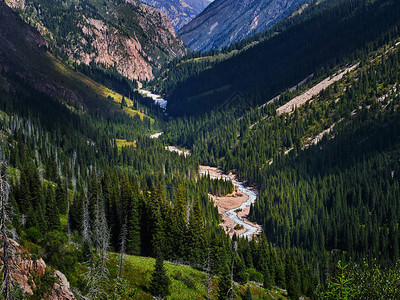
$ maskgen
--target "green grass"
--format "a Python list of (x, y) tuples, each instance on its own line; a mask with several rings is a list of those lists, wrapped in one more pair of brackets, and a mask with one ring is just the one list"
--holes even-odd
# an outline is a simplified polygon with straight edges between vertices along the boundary
[[(171, 280), (170, 290), (171, 294), (167, 299), (203, 299), (206, 295), (206, 289), (203, 283), (206, 277), (204, 273), (187, 266), (178, 265), (166, 262), (165, 264), (167, 273)], [(154, 299), (148, 292), (151, 275), (155, 264), (155, 259), (152, 258), (126, 255), (124, 259), (123, 278), (127, 280), (128, 284), (137, 290), (138, 299)], [(115, 253), (110, 253), (109, 268), (111, 277), (115, 277), (118, 271), (119, 259), (119, 255)]]
[[(165, 262), (165, 267), (168, 275), (171, 281), (170, 290), (171, 294), (166, 299), (176, 300), (205, 299), (207, 294), (205, 283), (206, 277), (205, 273), (188, 266)], [(124, 266), (122, 276), (126, 280), (128, 285), (136, 290), (136, 299), (153, 299), (149, 292), (150, 279), (154, 268), (155, 262), (155, 258), (126, 255), (124, 257)], [(241, 295), (244, 295), (249, 284), (254, 300), (261, 299), (286, 299), (285, 295), (285, 291), (274, 288), (269, 291), (265, 290), (257, 284), (253, 283), (242, 285), (236, 285), (235, 291), (236, 299), (241, 299)], [(110, 273), (110, 278), (116, 278), (119, 264), (119, 254), (115, 253), (110, 253), (108, 266)], [(217, 290), (218, 278), (213, 277), (211, 281), (211, 288), (210, 299), (217, 299)]]

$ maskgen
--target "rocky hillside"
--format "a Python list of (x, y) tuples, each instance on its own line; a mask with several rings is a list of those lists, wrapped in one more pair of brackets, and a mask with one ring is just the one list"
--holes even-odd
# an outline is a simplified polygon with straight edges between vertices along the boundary
[[(33, 259), (30, 253), (23, 249), (18, 243), (13, 240), (9, 240), (10, 260), (9, 266), (11, 270), (11, 274), (13, 285), (18, 287), (21, 291), (22, 295), (35, 298), (39, 297), (46, 300), (53, 300), (62, 299), (75, 300), (76, 298), (71, 290), (70, 285), (64, 274), (57, 270), (54, 270), (47, 266), (42, 258), (37, 259)], [(3, 249), (0, 249), (1, 256), (3, 256)], [(0, 261), (0, 264), (2, 268), (2, 261)]]
[[(12, 83), (14, 79), (21, 81), (24, 85), (59, 101), (66, 104), (69, 108), (73, 107), (84, 112), (89, 111), (95, 111), (99, 114), (105, 114), (109, 115), (121, 111), (119, 103), (122, 101), (122, 95), (98, 83), (84, 75), (70, 68), (57, 59), (48, 51), (49, 43), (42, 37), (38, 31), (30, 26), (21, 19), (19, 15), (4, 3), (0, 0), (0, 87), (12, 93), (18, 90), (18, 86), (14, 87)], [(130, 107), (125, 107), (124, 111), (132, 116), (139, 113)], [(2, 76), (8, 77), (10, 80), (2, 80)]]
[(174, 28), (178, 30), (182, 27), (188, 23), (203, 11), (211, 2), (207, 0), (140, 0), (143, 2), (150, 5), (155, 7), (165, 13), (169, 17)]
[(207, 7), (201, 14), (180, 30), (180, 35), (185, 44), (193, 50), (206, 51), (212, 49), (219, 49), (253, 34), (263, 31), (269, 28), (277, 22), (290, 14), (297, 8), (302, 9), (299, 5), (303, 4), (307, 0), (273, 0), (269, 1), (263, 0), (216, 0)]
[(95, 65), (115, 70), (120, 74), (132, 80), (145, 81), (151, 79), (163, 63), (186, 53), (186, 50), (182, 42), (176, 34), (167, 16), (153, 7), (143, 4), (136, 0), (120, 1), (93, 1), (85, 0), (77, 2), (70, 0), (66, 1), (24, 0), (5, 0), (8, 5), (20, 13), (24, 20), (38, 29), (48, 42), (53, 51), (68, 60), (78, 64)]

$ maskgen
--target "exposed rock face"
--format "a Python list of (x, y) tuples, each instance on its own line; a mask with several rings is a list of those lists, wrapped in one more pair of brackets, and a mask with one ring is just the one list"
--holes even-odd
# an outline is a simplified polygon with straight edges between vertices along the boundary
[(256, 33), (263, 31), (269, 28), (277, 22), (291, 13), (301, 4), (308, 0), (215, 0), (197, 17), (179, 31), (181, 38), (187, 46), (194, 50), (206, 51), (212, 49), (218, 49)]
[(175, 30), (179, 30), (180, 28), (188, 23), (204, 10), (211, 2), (207, 0), (141, 0), (141, 2), (151, 5), (165, 13), (170, 19), (173, 26)]
[[(11, 256), (10, 265), (12, 266), (11, 271), (14, 281), (18, 283), (21, 289), (28, 295), (33, 295), (37, 287), (35, 282), (35, 278), (41, 278), (45, 275), (48, 268), (43, 259), (32, 260), (31, 255), (28, 253), (23, 251), (18, 243), (13, 240), (10, 240), (10, 258)], [(69, 283), (64, 275), (60, 272), (56, 270), (53, 275), (55, 278), (55, 282), (52, 288), (43, 298), (50, 300), (56, 299), (68, 299), (72, 300), (76, 299), (70, 288)], [(3, 255), (3, 248), (0, 249), (0, 254)], [(2, 261), (0, 259), (0, 265), (2, 265)]]
[(76, 299), (72, 292), (71, 292), (69, 283), (67, 279), (64, 274), (57, 270), (56, 270), (54, 274), (57, 279), (57, 280), (54, 284), (52, 289), (49, 293), (45, 295), (44, 299), (53, 300), (61, 300), (66, 299), (71, 300)]
[(62, 1), (57, 0), (53, 3), (43, 0), (36, 1), (30, 0), (5, 0), (9, 6), (20, 13), (25, 20), (36, 27), (41, 34), (46, 37), (51, 47), (67, 56), (69, 60), (79, 64), (83, 63), (88, 65), (92, 63), (108, 68), (112, 68), (122, 75), (132, 80), (146, 81), (154, 77), (154, 72), (160, 68), (162, 63), (185, 54), (187, 49), (175, 32), (167, 16), (155, 8), (142, 3), (136, 0), (116, 1), (109, 0), (101, 3), (85, 0), (68, 4)]
[[(80, 57), (76, 61), (84, 63), (88, 65), (92, 62), (103, 65), (107, 67), (115, 67), (120, 74), (132, 80), (136, 79), (141, 80), (149, 80), (153, 78), (152, 67), (146, 62), (145, 55), (141, 55), (142, 49), (141, 45), (137, 39), (119, 36), (117, 30), (107, 25), (101, 20), (84, 17), (81, 24), (77, 25), (81, 28), (84, 35), (92, 37), (93, 41), (91, 45), (97, 51), (90, 54), (78, 48), (64, 48), (69, 57), (73, 57), (75, 53), (80, 53)], [(84, 44), (88, 44), (85, 40)]]

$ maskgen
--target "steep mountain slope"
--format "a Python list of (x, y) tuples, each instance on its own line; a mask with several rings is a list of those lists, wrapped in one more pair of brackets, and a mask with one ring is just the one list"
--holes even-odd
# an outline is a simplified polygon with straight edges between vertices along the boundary
[(188, 23), (203, 11), (211, 2), (207, 0), (141, 0), (141, 2), (151, 5), (165, 13), (169, 17), (174, 28), (178, 31), (182, 27)]
[[(146, 299), (149, 293), (159, 296), (153, 287), (157, 285), (152, 259), (132, 257), (121, 258), (107, 251), (121, 249), (130, 254), (159, 257), (161, 248), (164, 259), (183, 262), (200, 267), (208, 260), (207, 275), (191, 269), (165, 265), (168, 272), (161, 275), (164, 282), (170, 285), (171, 298), (199, 299), (208, 293), (228, 295), (231, 262), (233, 257), (237, 266), (233, 271), (234, 281), (247, 285), (248, 279), (258, 282), (256, 287), (234, 286), (236, 296), (255, 292), (254, 299), (264, 299), (266, 291), (259, 286), (263, 281), (263, 267), (276, 263), (284, 270), (294, 265), (277, 259), (288, 254), (275, 248), (276, 258), (265, 253), (266, 263), (261, 264), (255, 259), (269, 247), (265, 239), (253, 246), (250, 252), (248, 240), (241, 240), (233, 252), (233, 242), (219, 225), (221, 217), (207, 193), (232, 192), (232, 183), (208, 178), (197, 179), (198, 161), (196, 156), (185, 157), (165, 150), (163, 142), (147, 137), (157, 129), (149, 118), (129, 118), (120, 108), (95, 89), (100, 86), (64, 66), (45, 51), (46, 47), (38, 32), (27, 25), (4, 2), (0, 2), (0, 37), (1, 61), (0, 84), (0, 156), (9, 174), (11, 206), (14, 213), (6, 226), (15, 226), (21, 238), (20, 242), (34, 257), (42, 257), (47, 264), (65, 274), (78, 298)], [(311, 295), (311, 269), (304, 264), (304, 258), (299, 254), (298, 268), (305, 271), (301, 294)], [(205, 286), (203, 278), (216, 277), (215, 283)], [(276, 297), (272, 284), (265, 287)], [(242, 257), (251, 257), (247, 262)]]
[(144, 81), (153, 78), (155, 71), (166, 61), (184, 54), (186, 50), (182, 42), (175, 33), (168, 18), (156, 9), (136, 0), (123, 1), (78, 1), (14, 0), (6, 0), (7, 4), (18, 12), (29, 23), (36, 27), (46, 38), (53, 50), (70, 61), (80, 64), (104, 66), (115, 70), (120, 74), (132, 80)]
[(262, 0), (247, 0), (243, 1), (237, 0), (216, 0), (211, 4), (197, 17), (179, 31), (180, 36), (186, 45), (192, 49), (198, 51), (206, 51), (212, 49), (219, 49), (232, 43), (240, 40), (252, 34), (260, 32), (269, 28), (281, 19), (293, 12), (298, 6), (307, 0), (274, 0), (270, 1)]
[[(122, 102), (122, 95), (121, 95), (109, 89), (78, 72), (74, 71), (55, 58), (47, 51), (48, 47), (48, 42), (41, 36), (39, 32), (28, 25), (10, 8), (4, 2), (0, 2), (0, 70), (7, 76), (21, 80), (28, 86), (37, 91), (60, 100), (65, 104), (84, 111), (91, 110), (95, 111), (99, 114), (113, 114), (120, 111), (120, 106), (114, 102)], [(139, 115), (143, 118), (143, 114), (131, 108), (125, 107), (124, 110), (130, 115)], [(14, 90), (14, 88), (11, 84), (7, 89)]]
[[(399, 13), (400, 7), (399, 2), (382, 0), (371, 2), (363, 1), (355, 5), (346, 1), (337, 0), (324, 2), (315, 1), (300, 16), (303, 20), (281, 32), (274, 32), (274, 27), (270, 37), (243, 52), (217, 64), (212, 68), (198, 74), (177, 85), (174, 91), (168, 99), (168, 109), (171, 114), (179, 115), (186, 114), (200, 114), (229, 102), (232, 96), (241, 93), (241, 97), (248, 107), (259, 105), (271, 99), (286, 89), (295, 85), (311, 75), (317, 75), (322, 74), (339, 63), (346, 64), (352, 61), (356, 51), (363, 52), (377, 45), (382, 45), (392, 36), (397, 34), (397, 27), (400, 22)], [(321, 6), (317, 14), (307, 13), (313, 11), (315, 6)]]
[[(252, 218), (262, 224), (268, 240), (274, 244), (301, 248), (309, 252), (315, 262), (321, 259), (327, 262), (337, 259), (351, 258), (358, 261), (371, 257), (385, 266), (394, 267), (399, 257), (400, 232), (397, 227), (400, 203), (400, 126), (400, 96), (399, 91), (400, 69), (400, 34), (398, 30), (399, 4), (394, 1), (365, 2), (358, 13), (346, 6), (341, 7), (347, 21), (359, 13), (365, 18), (369, 16), (378, 32), (369, 31), (367, 47), (358, 48), (349, 53), (350, 63), (344, 65), (339, 59), (333, 62), (327, 73), (317, 73), (296, 85), (286, 85), (284, 93), (239, 117), (232, 113), (233, 108), (226, 105), (217, 111), (202, 117), (179, 119), (170, 123), (171, 130), (166, 130), (165, 135), (170, 143), (179, 143), (187, 148), (191, 145), (192, 153), (208, 163), (221, 166), (228, 172), (233, 169), (239, 176), (260, 187), (260, 196), (251, 209)], [(338, 35), (347, 33), (354, 26), (343, 26)], [(380, 296), (355, 296), (354, 299), (379, 298)], [(256, 94), (255, 90), (247, 99), (249, 103)], [(354, 294), (365, 288), (356, 287)], [(340, 47), (346, 47), (342, 39)], [(399, 298), (395, 295), (384, 298)], [(364, 33), (368, 27), (363, 24)]]

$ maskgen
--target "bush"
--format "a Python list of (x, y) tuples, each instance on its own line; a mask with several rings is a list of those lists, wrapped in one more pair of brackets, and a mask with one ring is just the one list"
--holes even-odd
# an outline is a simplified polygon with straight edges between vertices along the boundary
[(262, 274), (253, 268), (250, 268), (246, 270), (249, 275), (249, 280), (252, 281), (260, 283), (264, 283), (263, 282), (264, 279)]
[(195, 289), (196, 287), (196, 282), (192, 277), (188, 276), (186, 276), (183, 281), (186, 286), (191, 289)]

